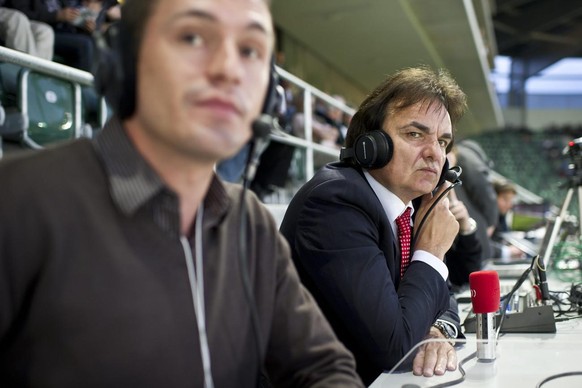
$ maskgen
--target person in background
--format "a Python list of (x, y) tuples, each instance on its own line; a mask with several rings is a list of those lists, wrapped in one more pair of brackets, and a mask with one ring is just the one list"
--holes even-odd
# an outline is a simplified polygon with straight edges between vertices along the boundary
[[(462, 292), (469, 284), (469, 273), (482, 270), (482, 246), (477, 234), (478, 226), (477, 222), (470, 214), (465, 202), (465, 194), (461, 185), (456, 187), (449, 192), (449, 208), (455, 218), (459, 223), (459, 233), (452, 245), (451, 249), (447, 252), (445, 262), (449, 271), (449, 279), (453, 292)], [(451, 166), (457, 166), (456, 150), (455, 146), (447, 157)], [(464, 175), (462, 173), (459, 179), (463, 180)]]
[(472, 218), (476, 220), (478, 227), (476, 234), (482, 246), (482, 260), (487, 260), (493, 258), (493, 249), (490, 241), (496, 225), (498, 217), (498, 209), (496, 201), (496, 194), (492, 184), (491, 171), (494, 164), (480, 145), (475, 141), (468, 138), (456, 143), (455, 151), (458, 163), (463, 169), (462, 179), (463, 183), (461, 187), (458, 188), (457, 193), (467, 207)]
[[(0, 387), (257, 387), (261, 374), (276, 387), (363, 387), (355, 371), (354, 359), (337, 338), (315, 302), (299, 281), (285, 239), (279, 234), (271, 214), (252, 193), (243, 191), (241, 185), (224, 183), (214, 175), (215, 162), (235, 154), (250, 138), (252, 122), (259, 116), (267, 90), (274, 36), (271, 14), (267, 0), (125, 0), (118, 32), (121, 75), (114, 63), (101, 63), (111, 67), (110, 78), (99, 82), (115, 113), (95, 139), (82, 139), (0, 163)], [(101, 68), (97, 80), (107, 72)]]
[[(345, 134), (343, 130), (344, 125), (343, 120), (343, 111), (335, 105), (329, 104), (322, 101), (317, 103), (315, 108), (314, 117), (322, 121), (331, 135), (322, 135), (321, 144), (325, 144), (331, 147), (334, 147), (339, 149), (344, 145), (346, 132)], [(340, 95), (336, 94), (331, 96), (338, 103), (345, 105), (346, 103), (345, 99)], [(314, 126), (314, 140), (317, 140), (317, 132), (318, 128)]]
[[(345, 153), (341, 161), (328, 164), (316, 173), (293, 198), (282, 221), (281, 230), (291, 246), (294, 261), (303, 282), (313, 294), (338, 336), (355, 355), (359, 374), (368, 385), (381, 373), (392, 368), (423, 339), (432, 337), (451, 338), (459, 335), (459, 316), (447, 283), (448, 271), (443, 261), (459, 230), (459, 224), (449, 209), (449, 198), (434, 202), (448, 185), (444, 183), (435, 195), (431, 194), (440, 180), (448, 151), (452, 145), (454, 126), (466, 110), (466, 96), (446, 71), (435, 71), (426, 67), (402, 69), (385, 79), (361, 104), (351, 121), (347, 133)], [(456, 352), (450, 343), (445, 341), (421, 347), (410, 366), (414, 374), (429, 376), (456, 369)], [(369, 165), (357, 159), (356, 154), (375, 162)], [(421, 231), (415, 229), (422, 219), (426, 220)], [(414, 217), (412, 237), (410, 231), (412, 213)], [(434, 208), (428, 216), (426, 211), (433, 203)]]
[[(340, 149), (344, 141), (342, 134), (340, 130), (341, 121), (337, 119), (342, 117), (342, 111), (336, 107), (332, 106), (324, 101), (313, 97), (312, 126), (312, 138), (313, 142), (326, 146), (333, 149)], [(293, 128), (292, 133), (296, 136), (302, 138), (306, 138), (305, 129), (305, 118), (303, 96), (301, 95), (298, 99), (297, 105), (298, 109), (292, 120), (292, 124)], [(343, 99), (337, 101), (343, 104)], [(340, 96), (336, 96), (333, 98), (340, 98)]]
[[(101, 1), (91, 0), (7, 0), (7, 6), (19, 10), (25, 14), (32, 20), (43, 22), (49, 24), (53, 27), (55, 35), (54, 53), (57, 58), (65, 64), (86, 71), (92, 71), (95, 58), (94, 53), (94, 46), (92, 36), (96, 26), (96, 18), (103, 4)], [(107, 10), (107, 17), (112, 21), (117, 15), (119, 5)]]
[(2, 40), (4, 46), (16, 50), (47, 60), (52, 60), (54, 47), (54, 32), (51, 26), (45, 23), (29, 19), (26, 14), (18, 10), (10, 8), (4, 7), (6, 0), (0, 0), (0, 40)]
[(505, 243), (502, 234), (511, 231), (512, 229), (508, 218), (513, 207), (515, 198), (517, 194), (515, 186), (512, 182), (505, 180), (497, 180), (493, 182), (493, 186), (497, 195), (497, 204), (499, 212), (498, 221), (494, 232), (492, 236), (492, 245), (494, 250), (493, 257), (506, 260), (515, 259), (521, 259), (525, 258), (525, 254), (515, 246)]

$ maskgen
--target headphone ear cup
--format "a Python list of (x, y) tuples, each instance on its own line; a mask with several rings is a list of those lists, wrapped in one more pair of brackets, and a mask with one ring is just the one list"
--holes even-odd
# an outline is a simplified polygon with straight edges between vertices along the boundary
[(114, 23), (109, 26), (104, 34), (97, 32), (94, 35), (94, 41), (96, 46), (97, 60), (93, 70), (95, 89), (99, 95), (104, 96), (109, 106), (118, 112), (122, 100), (121, 96), (124, 88), (126, 87), (124, 80), (122, 61), (120, 56), (121, 54), (120, 30), (119, 23)]
[(393, 152), (393, 144), (389, 135), (385, 132), (381, 130), (373, 130), (359, 136), (356, 140), (354, 146), (354, 160), (362, 167), (368, 169), (375, 169), (383, 167), (391, 160)]

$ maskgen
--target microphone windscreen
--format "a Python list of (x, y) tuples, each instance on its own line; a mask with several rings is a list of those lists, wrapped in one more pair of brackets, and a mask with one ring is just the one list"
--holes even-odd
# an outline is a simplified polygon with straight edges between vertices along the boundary
[(470, 273), (469, 280), (473, 310), (476, 314), (491, 313), (498, 311), (500, 304), (500, 291), (499, 276), (497, 272), (492, 270), (484, 270)]
[(266, 139), (269, 135), (271, 131), (272, 127), (273, 118), (268, 115), (261, 115), (260, 117), (252, 122), (252, 130), (254, 139)]

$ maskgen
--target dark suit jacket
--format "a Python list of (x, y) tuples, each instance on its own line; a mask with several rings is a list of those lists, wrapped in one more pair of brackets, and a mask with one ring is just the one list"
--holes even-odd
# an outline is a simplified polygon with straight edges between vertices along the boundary
[(449, 270), (449, 279), (452, 284), (457, 290), (461, 290), (469, 285), (469, 276), (471, 272), (482, 270), (482, 259), (481, 261), (482, 247), (476, 232), (469, 235), (463, 236), (459, 235), (446, 255), (446, 264)]
[[(390, 223), (379, 200), (360, 170), (341, 163), (331, 163), (321, 169), (293, 198), (282, 222), (281, 230), (290, 243), (294, 260), (302, 280), (315, 297), (339, 337), (355, 355), (359, 374), (367, 385), (384, 370), (389, 370), (428, 333), (431, 324), (449, 308), (449, 291), (446, 283), (438, 272), (424, 262), (412, 261), (401, 282), (399, 273), (400, 261)], [(458, 322), (456, 311), (450, 311), (449, 319)]]
[(463, 171), (461, 178), (464, 183), (455, 190), (460, 201), (463, 201), (468, 210), (470, 215), (476, 220), (479, 227), (476, 233), (476, 237), (478, 237), (482, 247), (482, 252), (481, 259), (484, 260), (494, 257), (490, 243), (490, 239), (487, 233), (487, 228), (496, 224), (498, 215), (497, 195), (491, 182), (490, 174), (492, 163), (479, 144), (472, 140), (463, 140), (457, 144), (457, 164), (462, 167)]

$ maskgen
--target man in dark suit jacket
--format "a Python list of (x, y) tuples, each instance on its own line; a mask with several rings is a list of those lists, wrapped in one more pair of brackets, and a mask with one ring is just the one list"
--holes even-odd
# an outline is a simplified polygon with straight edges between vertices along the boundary
[[(455, 336), (443, 325), (433, 326), (440, 316), (458, 324), (455, 306), (450, 310), (450, 296), (446, 280), (448, 272), (443, 259), (459, 230), (459, 225), (448, 207), (448, 199), (436, 200), (445, 187), (441, 187), (435, 196), (430, 195), (438, 182), (453, 140), (453, 126), (463, 114), (466, 106), (465, 95), (446, 72), (421, 67), (402, 70), (387, 79), (365, 99), (351, 121), (341, 162), (326, 165), (296, 194), (289, 206), (280, 229), (290, 243), (295, 263), (303, 282), (315, 297), (339, 337), (355, 355), (359, 374), (367, 385), (384, 370), (389, 370), (419, 342), (428, 336), (445, 337)], [(412, 367), (415, 374), (429, 376), (456, 368), (456, 353), (450, 344), (444, 341), (424, 347), (415, 357)], [(419, 224), (432, 204), (436, 203), (420, 231), (414, 230), (411, 263), (401, 279), (401, 260), (395, 220), (413, 202), (421, 204), (414, 209)]]
[(461, 195), (465, 197), (464, 201), (471, 215), (477, 222), (479, 226), (476, 235), (483, 247), (482, 251), (481, 260), (486, 260), (495, 257), (494, 247), (490, 245), (490, 239), (494, 231), (498, 218), (497, 197), (491, 179), (491, 171), (493, 167), (493, 162), (488, 156), (480, 145), (475, 140), (465, 139), (456, 144), (456, 151), (458, 163), (463, 169), (463, 185), (457, 190)]
[[(472, 217), (470, 202), (463, 188), (465, 184), (466, 171), (463, 169), (463, 185), (457, 187), (449, 192), (449, 208), (459, 223), (460, 228), (459, 233), (451, 248), (447, 253), (445, 262), (449, 271), (449, 279), (452, 291), (458, 293), (462, 292), (469, 287), (469, 274), (482, 269), (482, 257), (484, 249), (479, 236), (480, 229), (484, 228), (483, 226), (479, 227), (479, 223), (476, 219)], [(453, 151), (448, 154), (448, 158), (450, 165), (457, 165), (457, 160), (456, 151), (453, 147)]]

